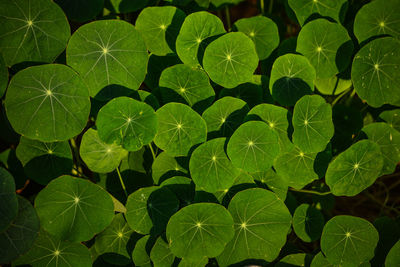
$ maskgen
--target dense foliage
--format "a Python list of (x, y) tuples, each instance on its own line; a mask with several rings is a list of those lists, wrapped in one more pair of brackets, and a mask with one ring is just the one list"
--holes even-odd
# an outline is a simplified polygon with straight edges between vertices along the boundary
[(266, 1), (218, 0), (0, 0), (0, 93), (1, 101), (0, 132), (0, 264), (79, 267), (94, 266), (246, 266), (400, 266), (400, 211), (399, 176), (396, 168), (400, 158), (400, 27), (400, 0), (272, 0)]

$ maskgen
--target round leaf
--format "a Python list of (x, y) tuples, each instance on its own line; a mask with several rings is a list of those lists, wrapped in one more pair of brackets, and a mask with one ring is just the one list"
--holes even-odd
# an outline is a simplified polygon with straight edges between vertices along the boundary
[(335, 267), (335, 265), (329, 263), (329, 262), (324, 256), (322, 253), (323, 252), (320, 252), (316, 254), (311, 263), (310, 267), (322, 267), (320, 266), (327, 267)]
[(151, 261), (149, 255), (150, 250), (149, 248), (149, 244), (152, 240), (150, 235), (147, 235), (142, 237), (142, 238), (138, 240), (132, 253), (132, 259), (136, 267), (137, 266), (146, 267), (150, 267), (152, 266)]
[(187, 174), (187, 171), (177, 159), (171, 156), (164, 152), (161, 152), (156, 158), (153, 162), (151, 171), (153, 179), (156, 185), (171, 177), (178, 175), (182, 175)]
[(385, 266), (389, 267), (390, 266), (398, 266), (400, 263), (400, 239), (390, 250), (386, 258), (385, 262)]
[(338, 95), (349, 89), (352, 85), (352, 80), (342, 79), (336, 76), (334, 76), (330, 78), (320, 79), (315, 80), (315, 85), (320, 93), (321, 93), (325, 95)]
[(168, 243), (164, 241), (163, 236), (162, 238), (161, 236), (157, 238), (156, 242), (151, 250), (150, 254), (150, 258), (154, 264), (155, 267), (168, 267), (172, 266), (175, 258), (170, 249)]
[(20, 134), (25, 136), (31, 139), (35, 139), (46, 142), (61, 141), (69, 139), (80, 133), (86, 125), (90, 109), (90, 103), (88, 90), (83, 81), (76, 73), (65, 65), (51, 64), (31, 67), (18, 72), (12, 79), (9, 85), (6, 95), (5, 106), (8, 118), (14, 130)]
[(383, 111), (379, 116), (379, 117), (388, 123), (390, 127), (392, 127), (398, 131), (400, 131), (400, 109), (393, 109), (395, 110), (391, 110)]
[(35, 200), (35, 207), (41, 222), (41, 226), (48, 232), (60, 240), (81, 241), (85, 241), (90, 239), (96, 234), (105, 229), (111, 222), (114, 216), (114, 205), (110, 195), (99, 186), (81, 178), (76, 178), (69, 176), (62, 176), (48, 183), (47, 187), (40, 191)]
[(61, 7), (67, 15), (69, 19), (76, 21), (83, 22), (93, 19), (101, 12), (103, 8), (104, 0), (87, 0), (83, 1), (77, 0), (55, 0), (54, 2), (61, 6)]
[(4, 231), (11, 223), (15, 219), (17, 215), (18, 209), (18, 201), (17, 196), (15, 192), (16, 189), (14, 179), (8, 171), (0, 166), (0, 201), (2, 204), (0, 207), (0, 218), (2, 218), (0, 221), (0, 233)]
[(316, 240), (320, 238), (325, 222), (323, 215), (319, 210), (308, 204), (303, 204), (298, 206), (295, 211), (293, 217), (293, 228), (296, 234), (299, 238), (305, 242), (311, 242)]

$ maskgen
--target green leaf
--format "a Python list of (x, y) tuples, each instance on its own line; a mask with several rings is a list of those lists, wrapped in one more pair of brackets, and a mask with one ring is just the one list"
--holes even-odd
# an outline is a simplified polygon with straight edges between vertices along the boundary
[(352, 84), (352, 80), (343, 79), (336, 76), (332, 76), (331, 78), (319, 79), (315, 80), (315, 85), (320, 93), (324, 94), (325, 95), (338, 95), (351, 88)]
[(173, 264), (175, 257), (172, 253), (167, 242), (166, 243), (161, 235), (160, 237), (158, 237), (150, 253), (150, 258), (152, 261), (154, 265), (154, 267), (169, 267)]
[(378, 0), (366, 4), (362, 6), (360, 10), (358, 11), (354, 21), (354, 33), (360, 43), (366, 41), (372, 37), (386, 35), (390, 35), (398, 39), (400, 38), (400, 32), (398, 32), (400, 25), (400, 7), (397, 0), (392, 0)]
[(339, 216), (335, 216), (326, 223), (324, 227), (321, 239), (321, 249), (331, 264), (346, 266), (358, 266), (364, 262), (370, 260), (374, 255), (374, 250), (377, 244), (379, 236), (373, 225), (364, 219), (356, 217), (344, 215)]
[(182, 259), (179, 263), (178, 267), (205, 267), (208, 263), (209, 261), (207, 257), (203, 257), (203, 258), (195, 260), (192, 261), (192, 260), (185, 258)]
[(400, 263), (400, 239), (390, 250), (387, 256), (385, 261), (385, 265), (386, 267), (393, 266), (398, 266)]
[(61, 240), (80, 241), (85, 241), (90, 239), (96, 234), (105, 229), (112, 221), (114, 214), (114, 205), (110, 195), (99, 186), (81, 178), (76, 178), (69, 176), (62, 176), (48, 183), (47, 187), (40, 191), (35, 200), (35, 207), (41, 222), (41, 226), (48, 232), (56, 238)]
[(275, 61), (272, 67), (271, 76), (269, 86), (272, 97), (282, 105), (287, 106), (293, 106), (302, 96), (310, 94), (314, 91), (314, 82), (316, 78), (316, 71), (307, 58), (303, 56), (295, 54), (285, 54), (285, 55), (278, 57)]
[(0, 97), (4, 97), (3, 96), (6, 90), (8, 83), (9, 75), (8, 70), (5, 64), (2, 54), (0, 52)]
[(254, 71), (256, 70), (258, 63), (258, 57), (255, 48), (255, 46), (251, 39), (241, 32), (232, 32), (224, 35), (209, 44), (206, 49), (204, 54), (203, 63), (204, 70), (208, 73), (212, 81), (226, 88), (233, 88), (243, 83), (252, 81)]
[(289, 5), (295, 13), (298, 20), (302, 26), (314, 15), (317, 14), (325, 17), (329, 17), (339, 22), (342, 20), (342, 10), (345, 5), (347, 5), (347, 0), (333, 0), (335, 1), (327, 0), (288, 0)]
[(115, 144), (107, 144), (102, 141), (99, 137), (97, 131), (93, 129), (88, 129), (83, 136), (80, 147), (80, 155), (82, 159), (88, 167), (92, 171), (100, 173), (106, 173), (114, 171), (119, 165), (122, 159), (128, 156), (128, 152), (121, 147)]
[(236, 5), (241, 2), (245, 0), (210, 0), (211, 4), (218, 8), (219, 7), (225, 4), (229, 4)]
[(256, 17), (246, 18), (240, 19), (235, 22), (233, 26), (240, 32), (245, 33), (254, 42), (258, 57), (261, 61), (265, 59), (278, 47), (280, 39), (277, 25), (269, 18), (262, 16), (254, 16)]
[(204, 11), (200, 11), (191, 14), (186, 17), (183, 23), (178, 36), (176, 40), (176, 51), (178, 55), (182, 62), (190, 66), (195, 66), (200, 64), (199, 60), (199, 56), (203, 54), (206, 47), (206, 42), (202, 42), (206, 39), (226, 32), (223, 24), (221, 20), (216, 16), (210, 13)]
[(211, 104), (214, 99), (215, 93), (205, 72), (199, 69), (194, 69), (187, 65), (181, 64), (177, 64), (164, 70), (161, 75), (159, 82), (162, 97), (165, 103), (172, 102), (181, 102), (187, 104), (195, 109), (200, 107), (206, 107)]
[(0, 218), (2, 218), (0, 221), (0, 233), (7, 229), (16, 217), (18, 212), (18, 201), (17, 196), (15, 192), (16, 189), (14, 179), (10, 173), (4, 168), (0, 167), (0, 201), (2, 204), (0, 207)]
[(383, 111), (379, 116), (379, 117), (388, 123), (390, 127), (392, 127), (398, 131), (400, 131), (400, 109), (393, 109), (395, 110), (391, 110)]
[(225, 152), (224, 146), (226, 142), (226, 138), (216, 138), (218, 139), (213, 139), (202, 144), (194, 150), (191, 156), (189, 166), (191, 176), (195, 184), (197, 189), (212, 193), (230, 188), (233, 184), (235, 179), (239, 174), (239, 170), (234, 167)]
[(151, 54), (149, 58), (148, 66), (147, 70), (147, 74), (144, 82), (149, 88), (153, 90), (153, 93), (155, 93), (159, 94), (159, 90), (158, 85), (159, 87), (159, 81), (162, 71), (167, 68), (175, 65), (178, 64), (182, 63), (179, 59), (177, 55), (173, 53), (171, 53), (164, 56), (158, 56), (154, 54)]
[(312, 256), (311, 254), (301, 253), (298, 253), (294, 254), (290, 254), (281, 259), (275, 266), (276, 267), (280, 267), (305, 266), (309, 266), (311, 261)]
[(383, 216), (376, 219), (373, 223), (379, 234), (379, 240), (377, 246), (375, 250), (375, 255), (371, 262), (371, 266), (384, 266), (385, 259), (387, 255), (390, 250), (400, 238), (400, 225), (394, 220), (386, 216)]
[(356, 91), (359, 97), (367, 102), (371, 107), (379, 107), (385, 104), (389, 104), (398, 105), (400, 100), (400, 77), (398, 74), (400, 63), (400, 43), (395, 39), (390, 37), (386, 37), (371, 41), (360, 49), (354, 58), (351, 73), (351, 77)]
[(223, 206), (212, 203), (198, 203), (184, 207), (171, 217), (167, 226), (167, 237), (171, 250), (175, 256), (193, 261), (201, 260), (204, 256), (209, 258), (218, 256), (223, 250), (226, 245), (233, 237), (234, 233), (232, 216), (229, 213)]
[(34, 267), (51, 266), (65, 266), (88, 267), (92, 266), (92, 260), (88, 248), (82, 244), (78, 243), (73, 243), (66, 241), (61, 241), (55, 238), (46, 232), (41, 230), (31, 249), (14, 263), (18, 265), (21, 264), (28, 264)]
[(73, 167), (72, 153), (68, 141), (58, 142), (43, 142), (29, 139), (22, 136), (16, 150), (16, 154), (18, 158), (24, 166), (24, 171), (29, 178), (40, 184), (46, 185), (53, 179), (65, 174), (69, 174)]
[(135, 265), (135, 266), (146, 267), (150, 267), (152, 266), (149, 254), (151, 254), (150, 253), (149, 243), (153, 242), (150, 235), (147, 235), (142, 237), (142, 238), (138, 240), (132, 253), (132, 259)]
[(235, 237), (230, 241), (221, 255), (217, 257), (218, 263), (222, 266), (226, 266), (247, 259), (262, 259), (270, 262), (277, 258), (281, 249), (285, 243), (287, 234), (291, 224), (291, 215), (282, 200), (278, 198), (275, 194), (267, 190), (259, 188), (250, 189), (237, 193), (230, 203), (228, 209), (233, 218), (235, 227)]
[(30, 67), (19, 72), (12, 78), (6, 94), (5, 107), (7, 112), (7, 116), (14, 130), (20, 134), (29, 138), (46, 142), (63, 141), (72, 138), (81, 132), (86, 125), (90, 109), (90, 104), (88, 90), (83, 81), (73, 70), (64, 65), (52, 64)]
[(5, 231), (0, 233), (0, 263), (5, 264), (17, 258), (28, 251), (32, 246), (37, 236), (39, 231), (40, 225), (39, 219), (34, 209), (28, 200), (18, 196), (18, 211), (17, 215), (10, 225)]
[(11, 0), (0, 2), (0, 25), (3, 25), (0, 29), (0, 51), (3, 55), (6, 65), (11, 66), (17, 63), (26, 61), (47, 62), (53, 62), (58, 55), (65, 49), (68, 40), (70, 36), (70, 28), (67, 20), (62, 10), (58, 5), (51, 1), (45, 0)]
[(144, 8), (148, 4), (149, 0), (137, 0), (133, 1), (117, 0), (109, 0), (111, 6), (109, 7), (113, 13), (118, 13), (116, 14), (123, 13), (128, 13), (140, 10)]
[(326, 182), (334, 195), (341, 196), (352, 196), (356, 195), (373, 184), (381, 173), (384, 162), (379, 145), (372, 141), (368, 140), (363, 140), (354, 144), (348, 149), (337, 156), (329, 165), (326, 175)]
[(159, 184), (165, 180), (171, 177), (178, 175), (183, 175), (188, 173), (188, 172), (177, 159), (173, 157), (168, 155), (166, 152), (161, 152), (156, 158), (153, 162), (152, 169), (151, 169), (153, 179), (155, 183), (155, 184)]
[(311, 242), (319, 239), (321, 235), (325, 222), (323, 215), (319, 210), (308, 204), (302, 204), (297, 207), (294, 213), (293, 218), (293, 227), (294, 231), (299, 238), (305, 242)]
[(173, 6), (164, 6), (160, 7), (147, 7), (141, 11), (136, 21), (136, 28), (142, 35), (147, 47), (150, 52), (158, 56), (163, 56), (169, 53), (175, 52), (175, 43), (181, 27), (185, 19), (185, 13), (179, 9)]
[(271, 168), (271, 169), (261, 172), (251, 173), (251, 175), (254, 179), (255, 180), (261, 182), (265, 187), (265, 185), (278, 196), (278, 198), (282, 199), (283, 201), (286, 199), (288, 188), (287, 182), (281, 177)]
[(318, 252), (312, 260), (310, 267), (334, 267), (337, 265), (330, 264), (328, 260), (325, 257), (322, 252)]
[(142, 234), (149, 234), (152, 230), (152, 233), (161, 233), (165, 228), (169, 219), (178, 209), (179, 205), (179, 201), (176, 197), (175, 194), (165, 187), (151, 186), (153, 187), (145, 187), (140, 189), (129, 195), (126, 205), (127, 210), (126, 214), (126, 218), (129, 225), (135, 232)]
[(394, 172), (397, 164), (400, 160), (400, 133), (396, 130), (387, 124), (382, 122), (383, 123), (372, 123), (365, 126), (365, 127), (361, 130), (367, 134), (369, 140), (373, 141), (378, 144), (382, 153), (383, 158), (384, 162), (381, 174), (390, 174)]
[[(330, 22), (324, 19), (317, 19), (306, 24), (301, 30), (298, 36), (296, 51), (304, 55), (315, 68), (317, 78), (329, 78), (342, 71), (349, 65), (353, 49), (353, 44), (345, 28), (339, 24)], [(319, 3), (322, 0), (318, 0)]]
[(128, 97), (120, 97), (110, 100), (105, 106), (101, 108), (98, 114), (96, 124), (100, 139), (109, 144), (113, 143), (121, 146), (128, 151), (139, 151), (143, 146), (152, 142), (157, 132), (157, 117), (152, 107), (147, 104)]
[(207, 127), (205, 121), (196, 112), (186, 105), (172, 102), (165, 105), (156, 111), (158, 119), (158, 131), (156, 136), (154, 142), (159, 148), (165, 151), (172, 156), (186, 156), (191, 148), (195, 145), (206, 141), (207, 131)]
[(186, 177), (180, 176), (177, 176), (170, 178), (161, 183), (160, 187), (166, 187), (176, 194), (176, 195), (183, 205), (187, 205), (191, 203), (193, 201), (195, 193), (195, 186), (191, 179)]
[(124, 86), (134, 90), (138, 89), (145, 77), (147, 68), (148, 56), (145, 44), (139, 32), (130, 24), (124, 21), (116, 20), (102, 20), (89, 23), (84, 25), (74, 32), (68, 44), (66, 54), (67, 60), (67, 64), (76, 70), (84, 79), (89, 89), (91, 98), (95, 96), (106, 86), (113, 84)]
[(265, 123), (260, 121), (250, 121), (241, 125), (233, 134), (229, 141), (227, 148), (227, 153), (234, 166), (249, 172), (255, 172), (268, 170), (272, 165), (274, 160), (280, 152), (278, 140), (278, 134)]
[(93, 19), (101, 12), (103, 8), (104, 0), (88, 0), (84, 1), (76, 0), (55, 0), (54, 2), (61, 6), (64, 11), (69, 19), (80, 22), (85, 22), (89, 20)]
[(332, 119), (332, 110), (331, 105), (325, 102), (323, 97), (316, 95), (304, 96), (296, 103), (293, 113), (293, 126), (294, 130), (293, 135), (293, 143), (299, 147), (304, 153), (320, 152), (324, 150), (327, 145), (334, 134), (334, 127)]

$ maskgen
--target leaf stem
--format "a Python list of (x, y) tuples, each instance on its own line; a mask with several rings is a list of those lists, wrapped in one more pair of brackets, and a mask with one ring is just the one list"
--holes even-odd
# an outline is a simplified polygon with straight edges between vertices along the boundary
[(126, 196), (128, 196), (128, 195), (125, 184), (124, 184), (121, 174), (119, 170), (119, 167), (116, 168), (120, 182)]
[(321, 192), (310, 190), (300, 189), (288, 188), (292, 191), (304, 193), (306, 193), (320, 195), (322, 196), (331, 194), (331, 192), (330, 191), (326, 192)]
[(263, 15), (265, 11), (264, 8), (265, 10), (264, 5), (264, 0), (260, 0), (260, 6), (261, 14)]
[(156, 158), (156, 155), (154, 151), (151, 143), (147, 146), (149, 147), (152, 154), (153, 160), (157, 159)]
[(231, 29), (231, 20), (230, 16), (229, 7), (227, 6), (226, 5), (225, 10), (226, 20), (228, 28), (228, 31), (232, 30)]
[(273, 7), (274, 1), (275, 0), (270, 0), (269, 5), (268, 13), (271, 14), (272, 14)]
[(332, 103), (332, 107), (339, 102), (342, 98), (344, 96), (349, 92), (349, 89), (346, 90), (338, 96), (336, 97)]

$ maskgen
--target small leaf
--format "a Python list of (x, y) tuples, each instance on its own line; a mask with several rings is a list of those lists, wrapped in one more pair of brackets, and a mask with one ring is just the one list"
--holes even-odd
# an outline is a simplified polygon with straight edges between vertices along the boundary
[(150, 235), (146, 235), (137, 241), (134, 249), (132, 253), (132, 259), (136, 267), (137, 266), (146, 267), (150, 267), (152, 266), (149, 254), (150, 254), (150, 250), (149, 245), (153, 241)]
[(400, 131), (400, 109), (393, 109), (395, 110), (390, 110), (384, 111), (378, 116), (388, 123), (390, 127), (392, 127), (398, 131)]
[(150, 258), (152, 261), (154, 265), (154, 267), (169, 267), (173, 264), (175, 257), (172, 253), (167, 242), (166, 243), (161, 235), (160, 237), (158, 237), (150, 253)]
[(386, 258), (385, 262), (385, 266), (389, 267), (390, 266), (398, 266), (400, 262), (400, 239), (390, 250)]
[(299, 238), (305, 242), (311, 242), (319, 239), (321, 235), (325, 222), (323, 215), (319, 210), (307, 204), (302, 204), (296, 208), (295, 212), (293, 216), (293, 228), (296, 234)]

